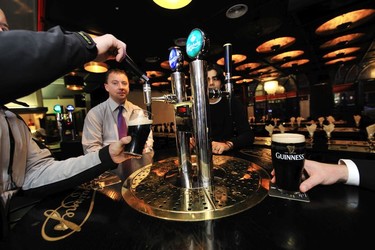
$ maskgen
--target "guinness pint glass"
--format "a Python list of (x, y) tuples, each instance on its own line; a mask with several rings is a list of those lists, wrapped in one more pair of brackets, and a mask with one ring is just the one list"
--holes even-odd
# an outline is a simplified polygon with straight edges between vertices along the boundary
[(299, 192), (299, 186), (301, 182), (303, 166), (304, 166), (305, 152), (305, 136), (301, 134), (291, 133), (281, 133), (279, 134), (273, 134), (271, 138), (271, 144), (272, 164), (275, 171), (276, 184), (277, 188), (281, 191), (294, 192)]
[(152, 118), (152, 114), (146, 110), (140, 109), (134, 109), (131, 114), (129, 120), (127, 124), (128, 128), (128, 135), (132, 137), (131, 142), (125, 145), (125, 152), (134, 155), (138, 156), (142, 156), (142, 152), (144, 148), (145, 144), (150, 133), (152, 124), (153, 122)]

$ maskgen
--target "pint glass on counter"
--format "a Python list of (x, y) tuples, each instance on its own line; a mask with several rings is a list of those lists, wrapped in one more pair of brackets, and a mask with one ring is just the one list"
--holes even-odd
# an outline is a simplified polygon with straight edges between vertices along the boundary
[(150, 133), (152, 124), (153, 122), (152, 118), (152, 114), (146, 110), (140, 109), (134, 109), (131, 114), (127, 125), (128, 127), (128, 135), (132, 137), (131, 143), (125, 145), (125, 152), (134, 155), (138, 156), (142, 156), (142, 152), (144, 148), (145, 144)]
[(276, 185), (279, 190), (283, 192), (299, 192), (299, 186), (301, 182), (303, 168), (304, 164), (305, 154), (305, 136), (301, 134), (291, 133), (282, 133), (278, 134), (273, 134), (271, 138), (271, 144), (272, 164), (275, 171)]

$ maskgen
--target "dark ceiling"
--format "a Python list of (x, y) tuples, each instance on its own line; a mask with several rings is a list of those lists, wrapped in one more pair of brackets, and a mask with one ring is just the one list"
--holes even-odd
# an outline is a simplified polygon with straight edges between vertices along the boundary
[[(375, 47), (372, 43), (375, 37), (375, 20), (374, 15), (362, 22), (355, 23), (346, 28), (337, 29), (326, 35), (317, 35), (314, 30), (322, 24), (338, 15), (363, 8), (370, 9), (375, 9), (375, 0), (369, 0), (255, 0), (249, 1), (227, 0), (193, 0), (187, 7), (177, 10), (163, 9), (150, 0), (146, 1), (130, 1), (116, 0), (95, 2), (90, 0), (45, 0), (45, 15), (43, 21), (46, 29), (57, 24), (71, 30), (82, 30), (95, 34), (111, 33), (126, 42), (128, 55), (133, 59), (140, 69), (145, 71), (152, 70), (165, 72), (165, 76), (160, 78), (151, 78), (151, 82), (156, 81), (165, 81), (172, 71), (160, 67), (160, 63), (168, 59), (170, 47), (175, 46), (176, 39), (187, 38), (192, 29), (198, 28), (205, 32), (210, 41), (210, 47), (207, 55), (204, 59), (210, 62), (215, 62), (220, 58), (224, 56), (223, 45), (231, 42), (233, 54), (246, 54), (247, 60), (233, 65), (232, 75), (239, 75), (243, 78), (253, 78), (259, 81), (263, 75), (279, 71), (281, 77), (291, 75), (303, 75), (304, 82), (298, 83), (300, 88), (319, 83), (322, 78), (328, 78), (334, 82), (338, 71), (342, 72), (343, 67), (347, 72), (352, 71), (353, 67), (360, 68), (366, 63), (375, 60)], [(267, 53), (256, 53), (256, 47), (268, 40), (291, 35), (296, 38), (295, 42), (288, 47)], [(287, 57), (277, 63), (271, 60), (272, 56), (292, 50), (303, 50), (304, 54), (288, 60), (308, 59), (309, 63), (288, 68), (284, 68), (280, 65), (288, 61)], [(348, 56), (341, 54), (335, 57), (338, 62), (330, 65), (325, 64), (328, 60), (322, 58), (326, 53), (347, 47), (361, 47), (358, 51), (354, 52), (350, 55), (357, 58), (344, 63), (339, 59)], [(336, 37), (357, 32), (364, 33), (362, 37), (356, 41), (348, 44), (338, 44), (328, 49), (320, 49), (322, 44)], [(226, 18), (226, 12), (229, 7), (240, 3), (248, 5), (248, 12), (243, 16), (236, 19)], [(257, 69), (249, 68), (245, 70), (237, 71), (235, 67), (250, 62), (258, 62), (262, 65)], [(102, 85), (102, 78), (97, 74), (90, 74), (86, 76), (86, 81), (99, 81)], [(111, 67), (123, 67), (131, 73), (130, 69), (125, 64), (119, 65), (111, 63)], [(264, 72), (254, 71), (268, 66), (272, 67)], [(157, 62), (147, 62), (147, 59), (158, 59)], [(192, 61), (186, 55), (185, 60)], [(341, 79), (342, 83), (349, 79)], [(137, 77), (132, 77), (137, 83)], [(185, 47), (180, 48), (185, 52)]]

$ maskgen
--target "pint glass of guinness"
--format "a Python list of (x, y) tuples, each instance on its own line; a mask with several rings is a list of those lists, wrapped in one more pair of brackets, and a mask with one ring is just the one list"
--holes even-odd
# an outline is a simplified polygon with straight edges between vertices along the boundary
[(152, 124), (153, 122), (152, 118), (152, 114), (146, 110), (140, 109), (134, 109), (131, 114), (127, 125), (128, 127), (128, 135), (132, 137), (131, 142), (125, 145), (125, 152), (134, 155), (138, 156), (142, 156), (142, 152), (144, 148), (145, 144), (150, 133)]
[(303, 166), (304, 166), (305, 152), (305, 136), (301, 134), (291, 133), (281, 133), (279, 134), (273, 134), (271, 138), (271, 144), (272, 164), (275, 171), (276, 184), (277, 188), (281, 191), (290, 192), (299, 192), (299, 186), (301, 182)]

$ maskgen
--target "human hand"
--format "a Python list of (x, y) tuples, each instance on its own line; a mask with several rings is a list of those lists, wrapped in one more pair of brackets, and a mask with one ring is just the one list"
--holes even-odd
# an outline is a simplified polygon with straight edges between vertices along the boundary
[(109, 145), (109, 153), (114, 163), (121, 163), (129, 159), (134, 158), (140, 158), (140, 156), (136, 156), (128, 154), (125, 152), (124, 151), (124, 145), (129, 143), (131, 140), (131, 136), (127, 136), (120, 139), (120, 140)]
[[(318, 185), (330, 185), (339, 182), (343, 182), (347, 181), (348, 177), (348, 171), (346, 165), (332, 164), (323, 163), (315, 161), (305, 159), (304, 168), (304, 173), (302, 176), (302, 182), (299, 188), (301, 192), (306, 192)], [(271, 182), (275, 183), (276, 179), (274, 169), (271, 173), (272, 177)]]
[(230, 150), (230, 148), (227, 143), (223, 142), (220, 142), (212, 141), (212, 152), (215, 154), (221, 154), (226, 151)]
[(97, 49), (98, 49), (98, 54), (96, 58), (95, 57), (95, 61), (103, 61), (115, 59), (118, 62), (120, 62), (125, 58), (126, 54), (126, 44), (112, 35), (110, 34), (105, 34), (105, 35), (94, 37), (93, 40), (95, 41)]
[(192, 137), (190, 137), (189, 146), (190, 144), (190, 149), (193, 149), (195, 146), (195, 139)]

